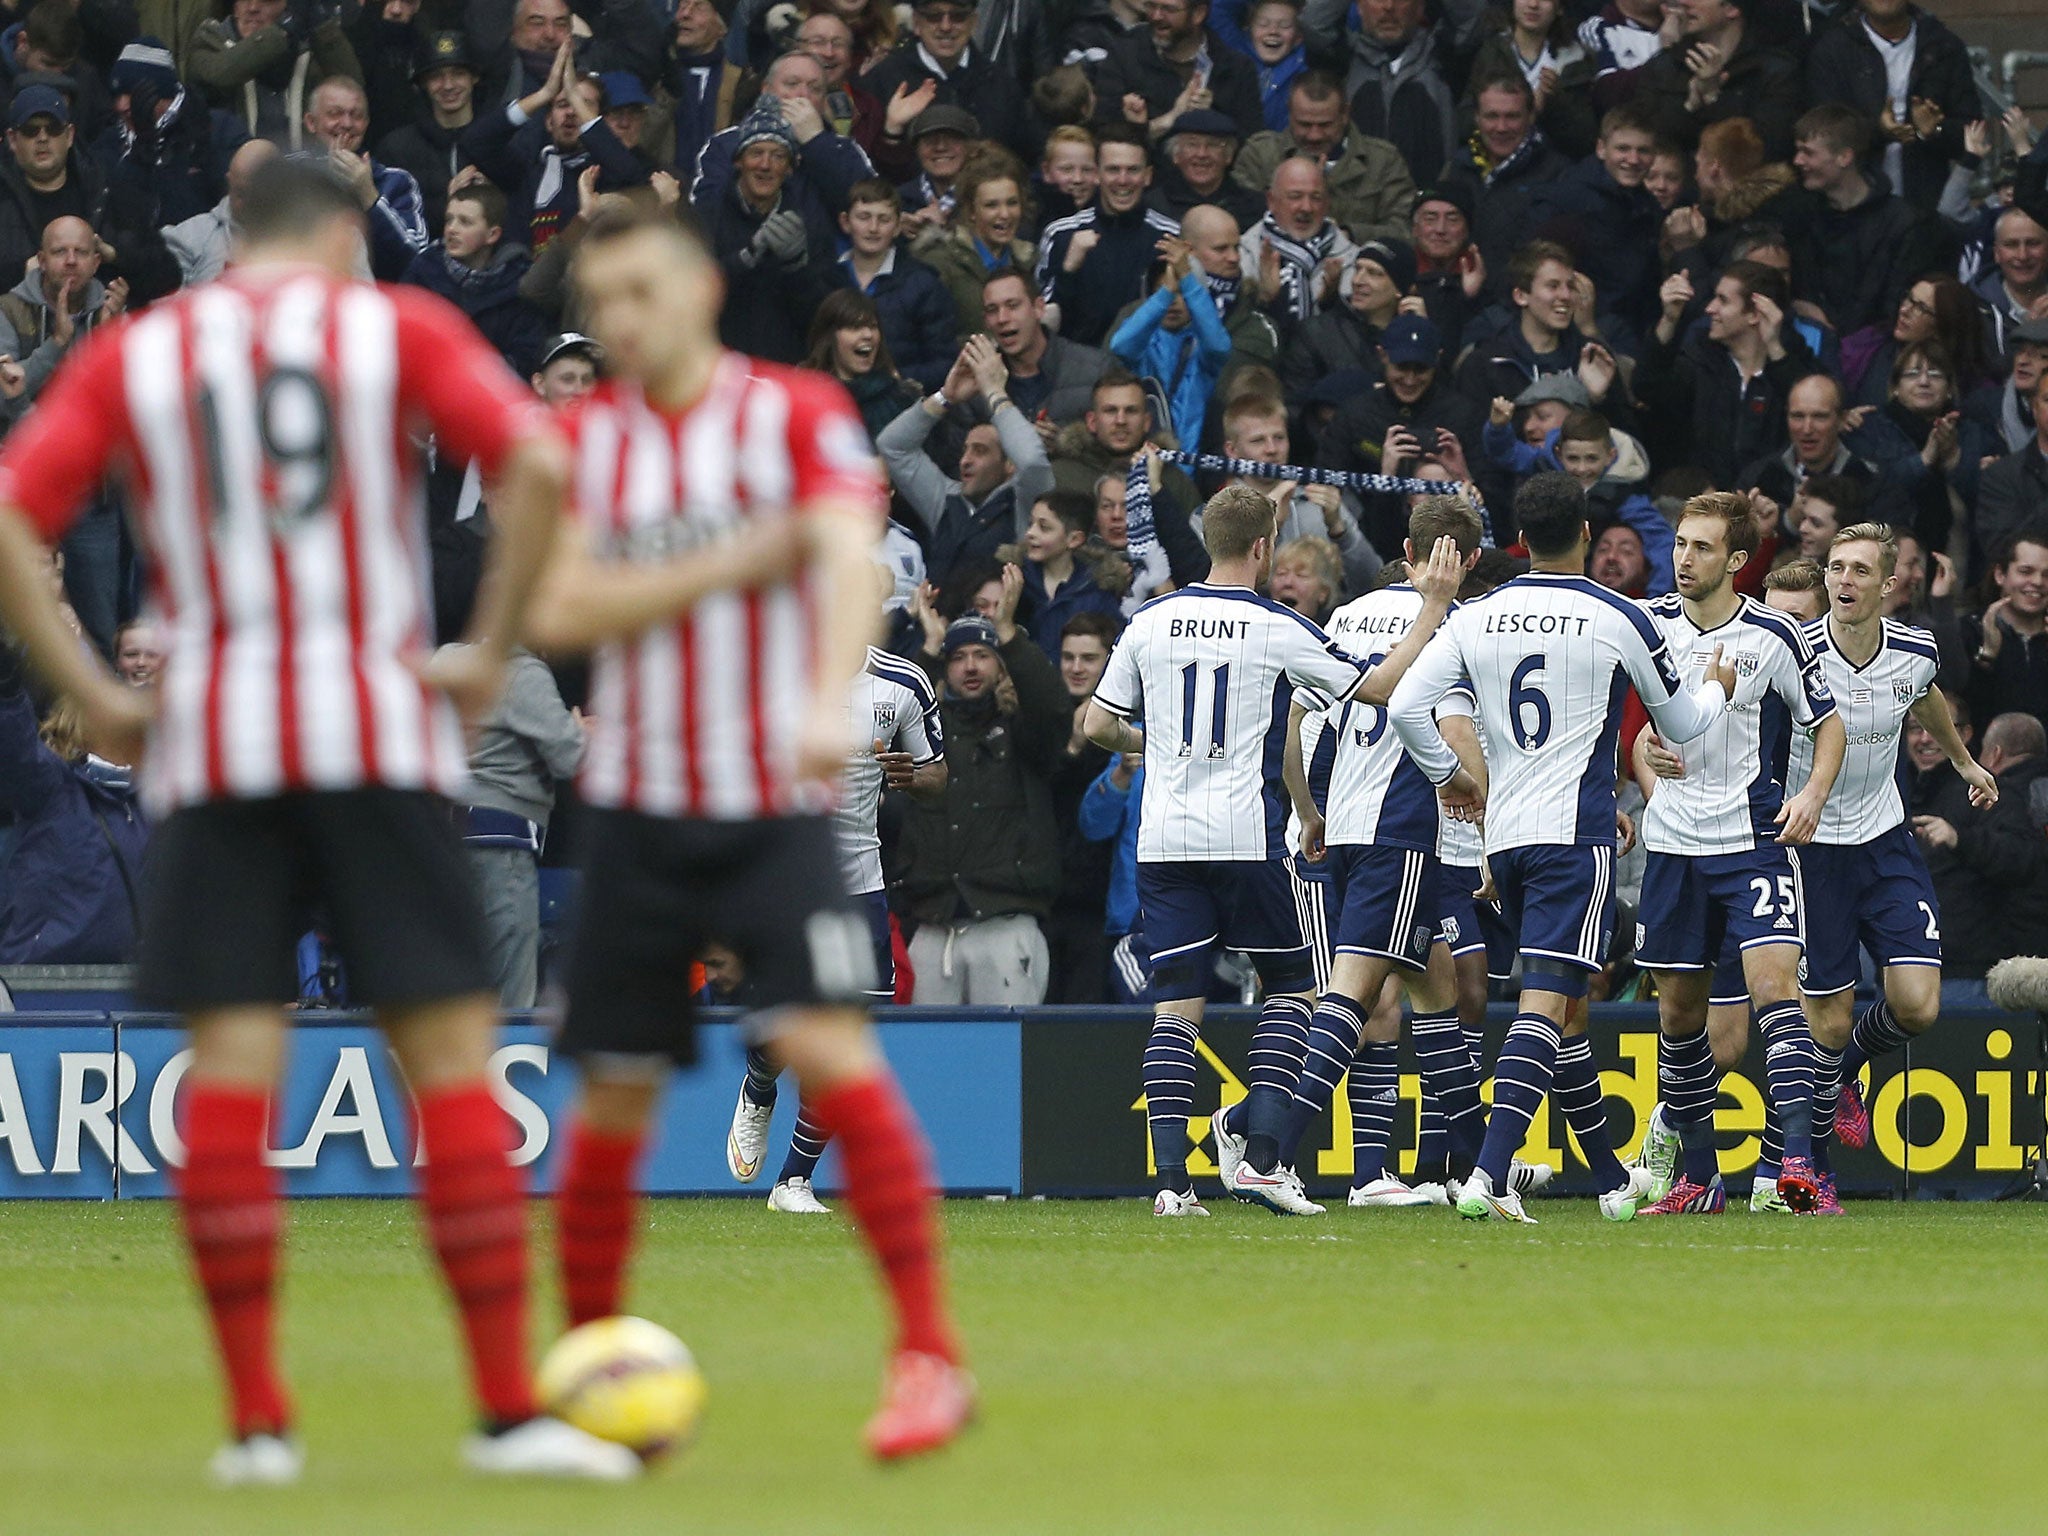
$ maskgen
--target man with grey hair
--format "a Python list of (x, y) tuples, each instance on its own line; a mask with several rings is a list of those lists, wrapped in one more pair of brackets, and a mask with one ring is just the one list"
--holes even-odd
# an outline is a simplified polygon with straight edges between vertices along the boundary
[(1246, 279), (1255, 285), (1260, 302), (1284, 334), (1309, 317), (1337, 291), (1340, 277), (1356, 257), (1357, 245), (1329, 215), (1329, 199), (1324, 168), (1317, 160), (1295, 155), (1281, 162), (1274, 172), (1267, 194), (1267, 214), (1244, 233), (1239, 247)]
[[(852, 138), (833, 132), (826, 123), (826, 84), (823, 69), (811, 55), (794, 51), (774, 61), (762, 79), (761, 100), (776, 99), (795, 143), (795, 163), (783, 192), (784, 202), (803, 217), (806, 227), (825, 239), (837, 226), (837, 215), (848, 211), (853, 185), (876, 174), (868, 156)], [(696, 162), (688, 196), (699, 213), (709, 218), (733, 178), (742, 124), (712, 135)]]

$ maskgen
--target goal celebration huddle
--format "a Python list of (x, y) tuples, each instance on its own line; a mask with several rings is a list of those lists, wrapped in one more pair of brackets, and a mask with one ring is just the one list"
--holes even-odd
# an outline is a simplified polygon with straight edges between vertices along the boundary
[[(872, 645), (886, 489), (854, 403), (830, 377), (757, 361), (718, 342), (723, 277), (695, 234), (651, 208), (604, 210), (583, 230), (574, 277), (608, 377), (565, 416), (546, 411), (446, 304), (356, 280), (361, 206), (325, 168), (282, 157), (252, 175), (227, 275), (95, 332), (0, 450), (0, 616), (93, 737), (138, 763), (159, 825), (141, 903), (137, 998), (188, 1023), (178, 1212), (226, 1381), (229, 1435), (211, 1469), (225, 1483), (290, 1483), (308, 1458), (275, 1340), (285, 1226), (267, 1119), (287, 1054), (299, 915), (316, 904), (415, 1097), (423, 1226), (455, 1307), (479, 1426), (461, 1451), (475, 1473), (628, 1480), (643, 1461), (543, 1395), (529, 1357), (531, 1263), (525, 1192), (485, 1070), (500, 1015), (478, 902), (445, 801), (464, 794), (464, 729), (489, 715), (518, 648), (592, 658), (585, 871), (556, 1041), (578, 1072), (555, 1206), (553, 1257), (570, 1328), (628, 1311), (639, 1169), (668, 1075), (697, 1061), (695, 968), (715, 946), (744, 968), (749, 1070), (726, 1142), (735, 1175), (759, 1171), (778, 1072), (793, 1074), (804, 1116), (776, 1209), (818, 1210), (809, 1175), (827, 1141), (839, 1149), (847, 1212), (880, 1273), (893, 1335), (867, 1450), (888, 1461), (940, 1449), (968, 1427), (978, 1395), (948, 1304), (929, 1154), (868, 1022), (895, 966), (874, 831), (883, 786), (929, 796), (946, 772), (930, 682)], [(1248, 955), (1263, 997), (1242, 1099), (1208, 1122), (1225, 1193), (1287, 1217), (1322, 1217), (1294, 1167), (1304, 1132), (1346, 1084), (1365, 1145), (1353, 1205), (1450, 1205), (1465, 1219), (1531, 1222), (1523, 1197), (1549, 1175), (1517, 1157), (1546, 1097), (1567, 1119), (1613, 1221), (1722, 1212), (1713, 1128), (1718, 1076), (1754, 1028), (1764, 1042), (1771, 1124), (1752, 1211), (1839, 1215), (1828, 1149), (1869, 1136), (1856, 1073), (1936, 1021), (1941, 955), (1935, 889), (1906, 823), (1894, 766), (1909, 718), (1932, 733), (1981, 806), (1998, 795), (1934, 693), (1934, 642), (1882, 613), (1900, 550), (1882, 524), (1841, 527), (1812, 575), (1750, 598), (1733, 581), (1759, 546), (1759, 495), (1711, 490), (1687, 500), (1675, 526), (1673, 595), (1640, 603), (1587, 578), (1587, 495), (1576, 478), (1540, 473), (1513, 498), (1528, 570), (1504, 570), (1464, 495), (1412, 492), (1404, 565), (1320, 625), (1268, 595), (1279, 534), (1274, 501), (1254, 484), (1226, 484), (1200, 508), (1208, 574), (1135, 607), (1075, 725), (1097, 747), (1143, 759), (1133, 866), (1155, 1024), (1141, 1063), (1160, 1218), (1209, 1215), (1189, 1170), (1198, 1042), (1218, 951)], [(156, 689), (125, 687), (66, 627), (42, 557), (109, 473), (129, 486), (169, 657)], [(1657, 980), (1661, 1102), (1634, 1164), (1618, 1160), (1586, 1034), (1588, 990), (1614, 940), (1617, 850), (1648, 848), (1638, 960)], [(491, 485), (489, 562), (462, 645), (433, 651), (418, 442)], [(1424, 1089), (1424, 1152), (1413, 1181), (1387, 1160), (1403, 1004)], [(1521, 986), (1497, 1061), (1477, 1056), (1487, 974)], [(1011, 643), (1015, 593), (970, 626), (961, 648)], [(1861, 951), (1880, 967), (1881, 999), (1854, 1012)], [(1648, 794), (1640, 827), (1617, 811), (1621, 774)]]

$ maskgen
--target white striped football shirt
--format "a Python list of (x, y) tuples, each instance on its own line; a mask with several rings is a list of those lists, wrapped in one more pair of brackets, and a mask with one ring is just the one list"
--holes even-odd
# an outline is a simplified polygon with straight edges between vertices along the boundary
[[(825, 808), (796, 777), (799, 740), (814, 687), (821, 618), (818, 595), (801, 576), (753, 589), (712, 593), (679, 616), (595, 651), (592, 695), (594, 726), (579, 785), (587, 803), (657, 815), (727, 820), (772, 817)], [(623, 379), (603, 383), (573, 414), (575, 508), (600, 561), (661, 562), (716, 540), (750, 520), (797, 515), (825, 500), (866, 509), (879, 529), (886, 501), (874, 453), (847, 394), (829, 375), (770, 364), (726, 351), (700, 399), (679, 412), (664, 411)]]
[(1648, 604), (1686, 687), (1698, 687), (1717, 647), (1737, 672), (1735, 695), (1719, 718), (1681, 754), (1686, 772), (1678, 779), (1660, 779), (1642, 818), (1644, 848), (1654, 852), (1701, 857), (1752, 850), (1777, 836), (1774, 820), (1784, 799), (1788, 757), (1796, 726), (1808, 733), (1835, 710), (1823, 672), (1797, 621), (1749, 597), (1741, 598), (1734, 616), (1716, 628), (1702, 631), (1686, 613), (1682, 599), (1674, 592)]
[[(1802, 633), (1818, 657), (1846, 733), (1845, 759), (1821, 813), (1815, 842), (1847, 847), (1868, 842), (1904, 822), (1905, 811), (1899, 785), (1900, 743), (1904, 722), (1913, 705), (1931, 690), (1939, 667), (1935, 638), (1925, 630), (1889, 619), (1882, 620), (1880, 647), (1874, 656), (1860, 669), (1847, 662), (1835, 644), (1828, 617), (1807, 624)], [(1795, 732), (1791, 745), (1788, 789), (1795, 794), (1810, 779), (1814, 756), (1811, 736)]]
[(1577, 575), (1531, 571), (1460, 607), (1437, 632), (1395, 691), (1390, 706), (1394, 729), (1432, 781), (1441, 784), (1456, 772), (1458, 761), (1434, 726), (1433, 708), (1463, 678), (1474, 686), (1478, 718), (1485, 726), (1490, 784), (1484, 844), (1489, 853), (1529, 845), (1611, 845), (1615, 839), (1616, 746), (1625, 691), (1632, 681), (1667, 740), (1690, 741), (1708, 728), (1724, 707), (1721, 688), (1711, 684), (1696, 695), (1684, 692), (1661, 633), (1644, 607)]
[(886, 778), (875, 754), (875, 741), (883, 742), (886, 751), (910, 753), (914, 766), (926, 766), (944, 756), (937, 696), (928, 677), (917, 664), (870, 646), (865, 666), (850, 685), (848, 704), (849, 756), (835, 819), (836, 839), (851, 894), (863, 894), (884, 889), (877, 815)]
[(456, 309), (423, 290), (350, 281), (309, 265), (242, 267), (97, 331), (77, 347), (0, 452), (0, 500), (18, 507), (54, 543), (109, 471), (124, 475), (166, 640), (160, 711), (149, 741), (141, 788), (155, 814), (207, 801), (381, 786), (462, 795), (467, 757), (454, 708), (411, 670), (434, 641), (420, 442), (432, 434), (446, 455), (494, 470), (520, 435), (549, 431), (545, 411)]
[(1146, 770), (1137, 851), (1139, 862), (1251, 861), (1282, 857), (1288, 808), (1281, 774), (1290, 699), (1296, 687), (1314, 688), (1334, 698), (1348, 697), (1365, 674), (1361, 664), (1340, 650), (1312, 621), (1249, 589), (1200, 582), (1148, 603), (1134, 616), (1112, 652), (1094, 700), (1116, 716), (1144, 719)]
[[(1382, 845), (1436, 853), (1440, 836), (1437, 791), (1390, 730), (1385, 709), (1304, 689), (1297, 692), (1295, 701), (1325, 714), (1336, 742), (1325, 814), (1325, 841), (1333, 845)], [(1341, 607), (1331, 618), (1328, 631), (1333, 642), (1360, 658), (1369, 671), (1407, 635), (1424, 603), (1421, 594), (1404, 582), (1368, 593)]]

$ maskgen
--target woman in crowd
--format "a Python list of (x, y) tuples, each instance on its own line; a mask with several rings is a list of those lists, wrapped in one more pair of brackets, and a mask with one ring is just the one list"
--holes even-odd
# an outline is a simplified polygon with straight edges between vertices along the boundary
[(1029, 273), (1035, 264), (1035, 247), (1018, 236), (1026, 217), (1024, 191), (1027, 181), (1023, 167), (1007, 152), (991, 147), (973, 153), (955, 183), (956, 199), (953, 219), (949, 227), (930, 231), (913, 247), (914, 254), (937, 271), (955, 301), (963, 336), (983, 331), (982, 288), (988, 273), (1005, 266)]
[(1901, 298), (1890, 335), (1876, 349), (1858, 358), (1844, 348), (1843, 369), (1852, 405), (1880, 405), (1894, 394), (1896, 365), (1903, 347), (1916, 343), (1938, 343), (1955, 369), (1949, 380), (1951, 398), (1958, 401), (1996, 376), (1985, 351), (1984, 330), (1977, 301), (1968, 288), (1953, 276), (1938, 273), (1920, 277)]
[(810, 327), (804, 367), (834, 375), (852, 395), (871, 438), (922, 395), (918, 387), (900, 376), (883, 337), (878, 311), (870, 297), (850, 289), (835, 289), (822, 301)]

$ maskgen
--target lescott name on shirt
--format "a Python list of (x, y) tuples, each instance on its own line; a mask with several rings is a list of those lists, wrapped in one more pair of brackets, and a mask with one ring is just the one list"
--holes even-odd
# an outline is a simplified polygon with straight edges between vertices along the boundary
[(1482, 633), (1489, 634), (1580, 635), (1585, 633), (1591, 621), (1587, 616), (1553, 613), (1505, 612), (1487, 612)]

